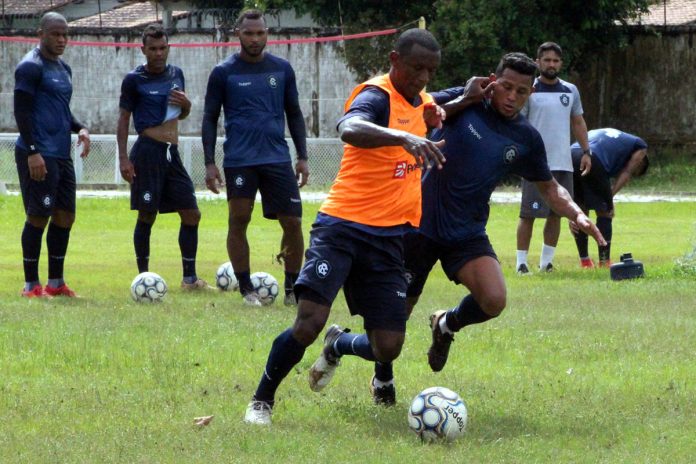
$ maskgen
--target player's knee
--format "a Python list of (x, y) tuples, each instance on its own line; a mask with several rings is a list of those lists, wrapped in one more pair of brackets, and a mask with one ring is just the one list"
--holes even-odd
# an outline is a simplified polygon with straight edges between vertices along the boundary
[(302, 225), (300, 217), (286, 216), (278, 216), (279, 221), (282, 229), (287, 233), (301, 233), (301, 227)]
[(48, 217), (38, 216), (27, 216), (27, 222), (33, 226), (34, 227), (40, 229), (45, 229), (45, 228), (48, 223), (49, 218)]
[(298, 307), (298, 313), (293, 326), (293, 336), (301, 343), (305, 346), (308, 346), (316, 340), (323, 329), (328, 318), (329, 309), (306, 300), (300, 300)]
[(482, 310), (487, 314), (491, 316), (496, 317), (503, 311), (506, 306), (506, 291), (498, 292), (494, 292), (481, 299), (479, 303)]
[(199, 224), (201, 218), (201, 214), (200, 210), (196, 209), (191, 209), (179, 211), (182, 223), (188, 226), (194, 226)]
[(372, 348), (376, 359), (380, 362), (390, 362), (396, 359), (400, 354), (404, 340), (403, 334), (402, 336), (378, 338), (373, 344)]

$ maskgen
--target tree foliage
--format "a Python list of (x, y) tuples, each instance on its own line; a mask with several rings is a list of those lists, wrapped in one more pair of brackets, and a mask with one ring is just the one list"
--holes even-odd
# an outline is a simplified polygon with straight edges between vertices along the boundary
[[(254, 7), (262, 9), (293, 9), (300, 14), (310, 14), (320, 25), (339, 28), (346, 34), (385, 29), (415, 27), (419, 17), (424, 17), (428, 27), (438, 39), (443, 47), (442, 59), (444, 63), (433, 86), (442, 87), (460, 84), (472, 75), (490, 74), (504, 52), (521, 51), (533, 57), (539, 44), (546, 41), (555, 41), (563, 47), (566, 70), (575, 68), (579, 70), (588, 59), (600, 53), (607, 47), (616, 47), (625, 44), (627, 37), (622, 26), (628, 19), (647, 10), (648, 4), (656, 0), (381, 0), (236, 0), (224, 3), (229, 8)], [(344, 47), (347, 64), (361, 80), (388, 69), (388, 52), (393, 48), (394, 36), (380, 36), (375, 38), (346, 41)], [(222, 3), (206, 0), (191, 0), (201, 6)]]

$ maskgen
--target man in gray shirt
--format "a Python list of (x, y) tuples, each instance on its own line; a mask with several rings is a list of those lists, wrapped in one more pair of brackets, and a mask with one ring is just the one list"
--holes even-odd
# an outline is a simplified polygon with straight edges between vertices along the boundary
[[(548, 165), (559, 184), (572, 194), (573, 190), (573, 166), (570, 150), (570, 130), (584, 151), (580, 168), (584, 176), (589, 172), (591, 165), (591, 153), (589, 149), (586, 125), (579, 93), (575, 85), (557, 77), (562, 65), (562, 49), (558, 44), (551, 42), (541, 44), (537, 51), (537, 63), (539, 67), (540, 75), (534, 82), (534, 92), (521, 112), (541, 134), (546, 149)], [(535, 218), (546, 218), (544, 230), (544, 243), (540, 259), (540, 270), (546, 272), (553, 270), (552, 262), (560, 232), (560, 217), (548, 207), (533, 184), (523, 180), (520, 219), (517, 230), (517, 259), (516, 268), (518, 273), (525, 274), (529, 272), (527, 257)]]

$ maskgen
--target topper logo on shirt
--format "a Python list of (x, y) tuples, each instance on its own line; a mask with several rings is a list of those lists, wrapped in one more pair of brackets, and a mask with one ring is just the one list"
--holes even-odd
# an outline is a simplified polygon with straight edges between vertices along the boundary
[(570, 99), (567, 94), (562, 94), (560, 97), (560, 101), (563, 106), (567, 107), (569, 104), (570, 103)]
[(400, 161), (396, 163), (394, 171), (393, 178), (396, 179), (404, 179), (410, 173), (418, 169), (418, 165), (414, 163), (410, 164), (406, 161)]
[(275, 76), (269, 76), (268, 79), (268, 83), (271, 88), (276, 88), (278, 84)]
[(504, 163), (506, 164), (510, 164), (518, 157), (519, 153), (517, 147), (513, 145), (504, 148), (503, 157), (504, 155)]
[(411, 124), (410, 123), (410, 119), (405, 119), (397, 118), (397, 120), (398, 124), (403, 125)]

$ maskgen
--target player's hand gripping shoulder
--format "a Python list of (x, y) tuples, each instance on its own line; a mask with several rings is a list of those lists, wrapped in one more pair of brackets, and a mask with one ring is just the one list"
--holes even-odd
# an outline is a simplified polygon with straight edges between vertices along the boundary
[(485, 99), (490, 98), (494, 89), (497, 84), (494, 79), (487, 77), (479, 77), (475, 76), (470, 78), (465, 84), (463, 93), (459, 97), (444, 104), (442, 106), (446, 114), (451, 117), (471, 105), (482, 102)]
[(446, 113), (444, 109), (435, 103), (431, 102), (424, 105), (423, 117), (426, 124), (429, 128), (442, 128), (442, 123), (446, 117)]
[(205, 179), (206, 187), (214, 193), (219, 194), (219, 187), (224, 185), (220, 172), (215, 164), (211, 163), (211, 164), (206, 165), (206, 172)]
[(446, 160), (444, 155), (440, 149), (445, 145), (445, 140), (434, 142), (428, 139), (404, 132), (402, 147), (414, 157), (418, 167), (425, 167), (429, 169), (434, 165), (441, 170)]

